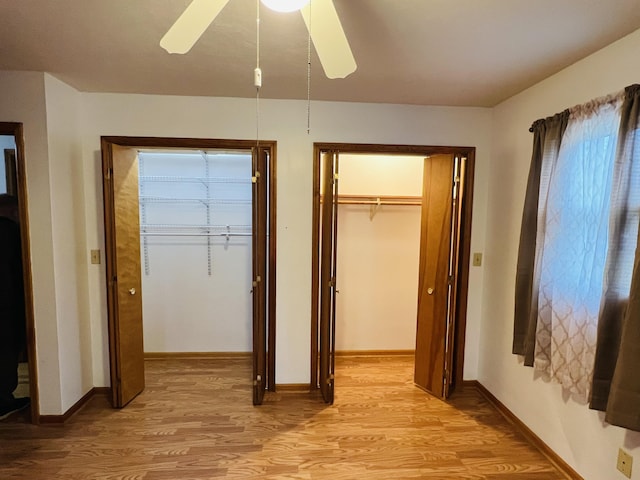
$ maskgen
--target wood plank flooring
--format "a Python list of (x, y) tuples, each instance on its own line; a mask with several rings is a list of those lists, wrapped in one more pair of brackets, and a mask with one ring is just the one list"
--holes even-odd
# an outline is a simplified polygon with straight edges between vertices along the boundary
[(447, 403), (435, 399), (412, 385), (412, 357), (339, 357), (336, 362), (336, 404), (327, 406), (311, 393), (268, 394), (262, 407), (251, 406), (250, 363), (245, 359), (187, 359), (147, 360), (146, 365), (147, 389), (123, 410), (112, 410), (104, 397), (95, 397), (66, 424), (36, 427), (19, 420), (0, 422), (0, 479), (5, 480), (197, 480), (214, 479), (387, 480), (391, 479), (470, 480), (553, 480), (566, 478), (534, 448), (472, 387), (458, 393)]

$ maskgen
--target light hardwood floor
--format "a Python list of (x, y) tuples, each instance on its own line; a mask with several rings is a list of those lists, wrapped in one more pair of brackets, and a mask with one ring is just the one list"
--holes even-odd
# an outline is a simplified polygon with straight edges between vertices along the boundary
[(532, 446), (472, 387), (456, 393), (446, 404), (413, 387), (411, 357), (338, 357), (335, 405), (327, 406), (310, 393), (268, 394), (262, 407), (251, 407), (250, 364), (246, 359), (194, 359), (147, 360), (146, 365), (147, 389), (123, 410), (112, 410), (105, 397), (96, 397), (64, 425), (35, 427), (17, 419), (8, 423), (0, 422), (0, 479), (59, 480), (86, 480), (335, 479), (524, 480), (553, 480), (566, 478)]

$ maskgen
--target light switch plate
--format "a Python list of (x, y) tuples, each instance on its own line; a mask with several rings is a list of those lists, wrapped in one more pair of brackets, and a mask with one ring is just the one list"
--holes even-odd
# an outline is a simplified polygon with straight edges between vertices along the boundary
[(482, 253), (477, 252), (473, 254), (473, 260), (472, 262), (473, 266), (481, 266), (482, 264)]
[(100, 254), (100, 250), (91, 250), (91, 264), (100, 264), (101, 262)]
[(619, 452), (617, 462), (617, 469), (625, 475), (626, 477), (631, 478), (632, 473), (632, 469), (633, 457), (628, 453), (622, 449), (619, 449)]

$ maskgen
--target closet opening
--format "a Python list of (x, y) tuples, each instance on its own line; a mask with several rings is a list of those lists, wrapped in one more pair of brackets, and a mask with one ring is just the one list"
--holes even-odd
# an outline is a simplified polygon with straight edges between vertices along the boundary
[(275, 142), (255, 141), (141, 138), (136, 137), (102, 137), (108, 313), (112, 399), (113, 407), (123, 407), (144, 390), (144, 360), (173, 358), (245, 358), (253, 364), (253, 373), (246, 383), (252, 386), (254, 404), (261, 404), (264, 392), (275, 388)]
[(437, 147), (336, 144), (316, 144), (314, 151), (314, 180), (311, 354), (311, 388), (320, 390), (326, 403), (333, 403), (335, 384), (335, 357), (343, 355), (374, 356), (411, 355), (414, 365), (414, 385), (440, 398), (446, 398), (462, 380), (469, 259), (474, 149), (469, 147)]
[[(12, 122), (0, 122), (0, 206), (0, 278), (2, 284), (0, 294), (0, 317), (2, 321), (2, 330), (0, 334), (0, 363), (2, 382), (0, 394), (7, 400), (29, 398), (30, 408), (24, 408), (31, 423), (38, 424), (40, 419), (37, 380), (36, 343), (33, 310), (32, 276), (30, 258), (30, 241), (23, 130), (23, 124)], [(6, 421), (17, 419), (24, 421), (21, 414), (17, 412), (9, 414)]]

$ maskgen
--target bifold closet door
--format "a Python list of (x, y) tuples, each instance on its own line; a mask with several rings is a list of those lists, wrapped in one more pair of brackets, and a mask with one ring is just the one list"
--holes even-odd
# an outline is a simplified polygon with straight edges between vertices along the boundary
[(338, 170), (338, 153), (334, 152), (322, 153), (323, 170), (322, 187), (323, 201), (322, 206), (320, 236), (321, 243), (320, 256), (321, 269), (320, 274), (320, 306), (319, 329), (319, 370), (320, 388), (323, 398), (326, 403), (332, 404), (334, 399), (335, 343), (336, 286), (337, 244)]
[(109, 313), (109, 340), (111, 352), (111, 373), (112, 403), (114, 407), (123, 407), (144, 390), (145, 385), (144, 376), (144, 361), (142, 307), (140, 239), (138, 175), (138, 158), (136, 150), (109, 143), (103, 146), (103, 189), (105, 213), (105, 230), (107, 258), (108, 303)]
[(423, 196), (421, 218), (421, 240), (419, 264), (418, 306), (414, 378), (415, 384), (437, 397), (444, 398), (446, 394), (445, 386), (448, 381), (447, 358), (451, 358), (452, 343), (447, 341), (448, 325), (450, 318), (449, 306), (451, 291), (450, 267), (452, 247), (452, 220), (454, 189), (454, 156), (450, 154), (438, 154), (425, 158), (423, 180)]
[(456, 332), (458, 328), (457, 324), (459, 315), (460, 289), (461, 264), (463, 217), (463, 206), (465, 199), (466, 172), (467, 158), (457, 154), (454, 158), (452, 214), (451, 227), (451, 247), (449, 257), (449, 294), (448, 301), (446, 342), (445, 347), (445, 376), (443, 397), (448, 398), (455, 388), (456, 380), (456, 372), (455, 357), (457, 353), (456, 346)]
[(253, 236), (253, 281), (252, 285), (253, 303), (253, 404), (258, 405), (262, 404), (267, 385), (266, 368), (267, 295), (266, 297), (267, 283), (267, 211), (268, 153), (266, 149), (255, 148), (253, 152), (253, 188), (252, 192), (253, 198), (252, 222)]

